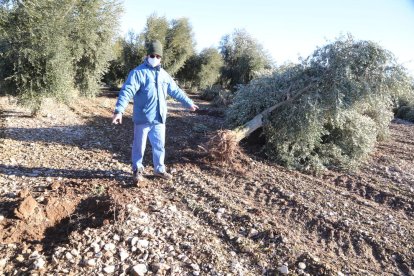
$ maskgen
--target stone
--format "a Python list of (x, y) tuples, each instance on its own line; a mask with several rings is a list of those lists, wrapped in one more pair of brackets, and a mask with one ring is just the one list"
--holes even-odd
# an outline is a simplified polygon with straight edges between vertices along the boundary
[(19, 197), (23, 199), (27, 198), (30, 194), (30, 192), (28, 188), (25, 188), (21, 190), (18, 195), (19, 195)]
[(138, 264), (134, 266), (131, 270), (131, 275), (136, 276), (142, 276), (146, 274), (148, 270), (147, 271), (147, 267), (146, 264), (141, 264), (143, 263), (139, 264)]
[(177, 207), (174, 205), (170, 205), (168, 208), (169, 210), (175, 213), (176, 211), (177, 213)]
[(70, 253), (74, 256), (77, 257), (75, 256), (79, 256), (79, 254), (78, 250), (74, 249), (72, 249)]
[(43, 269), (46, 262), (45, 261), (43, 258), (39, 258), (35, 260), (33, 264), (34, 265), (34, 269)]
[(104, 249), (107, 251), (114, 251), (116, 247), (116, 245), (112, 243), (109, 243), (104, 245)]
[(287, 265), (283, 265), (281, 266), (277, 269), (281, 274), (285, 275), (289, 273), (289, 270)]
[(101, 249), (100, 245), (96, 243), (92, 243), (91, 245), (92, 249), (93, 247), (94, 253), (98, 253), (102, 250)]
[(19, 262), (23, 262), (25, 259), (23, 255), (19, 254), (16, 258), (17, 261)]
[(143, 248), (148, 248), (149, 244), (149, 241), (147, 240), (138, 240), (137, 245), (138, 247)]
[(249, 232), (248, 237), (250, 237), (251, 238), (256, 236), (256, 234), (257, 236), (259, 232), (255, 229), (253, 228), (251, 228)]
[(191, 268), (196, 271), (199, 271), (200, 269), (199, 265), (195, 263), (191, 263), (193, 264), (190, 264)]
[(170, 267), (169, 265), (165, 263), (158, 262), (156, 263), (151, 264), (151, 268), (152, 272), (160, 274), (164, 274), (162, 273), (170, 269)]
[(115, 266), (111, 265), (105, 267), (104, 266), (103, 271), (108, 274), (113, 274), (115, 271)]
[(143, 212), (140, 212), (137, 219), (137, 223), (142, 225), (146, 225), (149, 224), (150, 220), (147, 214)]
[(19, 218), (23, 220), (28, 220), (35, 221), (39, 222), (44, 220), (44, 214), (42, 210), (38, 205), (38, 204), (34, 198), (30, 195), (28, 195), (19, 205), (14, 211), (15, 215)]
[(68, 251), (65, 255), (66, 259), (68, 260), (72, 260), (73, 259), (73, 255), (69, 252)]
[(129, 256), (129, 255), (126, 251), (122, 250), (119, 252), (120, 259), (121, 261), (122, 262), (128, 258)]
[(306, 264), (302, 262), (299, 262), (298, 264), (298, 268), (302, 270), (306, 269)]
[(90, 259), (86, 261), (87, 266), (91, 267), (95, 267), (96, 265), (96, 259)]
[(131, 240), (131, 246), (135, 246), (137, 243), (139, 239), (138, 237), (133, 237)]
[(0, 259), (0, 268), (2, 268), (6, 266), (8, 259), (6, 258), (2, 258), (4, 259)]

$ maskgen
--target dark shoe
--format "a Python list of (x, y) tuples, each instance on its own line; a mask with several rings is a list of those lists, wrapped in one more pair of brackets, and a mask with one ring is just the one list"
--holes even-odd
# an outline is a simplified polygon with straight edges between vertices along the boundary
[(161, 178), (168, 180), (170, 180), (174, 177), (172, 175), (166, 172), (155, 172), (154, 175)]
[(144, 180), (143, 174), (143, 170), (137, 170), (133, 172), (133, 183), (134, 185), (138, 185), (138, 184), (143, 182)]

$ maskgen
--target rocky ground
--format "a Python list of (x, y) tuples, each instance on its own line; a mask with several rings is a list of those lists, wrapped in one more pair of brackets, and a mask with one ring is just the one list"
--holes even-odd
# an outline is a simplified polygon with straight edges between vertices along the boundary
[(171, 101), (167, 129), (167, 165), (174, 178), (171, 182), (152, 177), (151, 158), (149, 147), (147, 153), (146, 184), (139, 188), (131, 185), (129, 160), (132, 136), (131, 106), (122, 126), (111, 125), (109, 120), (116, 98), (109, 93), (95, 99), (74, 101), (68, 106), (48, 102), (41, 116), (32, 119), (27, 110), (17, 106), (13, 98), (0, 97), (0, 274), (15, 275), (274, 275), (414, 275), (414, 125), (403, 121), (393, 121), (390, 139), (380, 144), (360, 171), (352, 173), (329, 171), (313, 176), (290, 170), (268, 162), (247, 145), (232, 167), (210, 163), (202, 148), (211, 132), (222, 127), (223, 111), (195, 98), (201, 109), (198, 113), (187, 112)]

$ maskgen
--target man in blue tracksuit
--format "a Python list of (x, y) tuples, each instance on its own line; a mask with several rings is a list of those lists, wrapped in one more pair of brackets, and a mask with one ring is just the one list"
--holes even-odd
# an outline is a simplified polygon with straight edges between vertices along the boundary
[(138, 184), (144, 180), (143, 175), (144, 170), (143, 159), (147, 137), (149, 138), (152, 148), (154, 171), (154, 175), (167, 179), (172, 179), (172, 175), (167, 172), (164, 164), (165, 152), (165, 127), (167, 112), (167, 95), (178, 101), (185, 107), (193, 111), (197, 110), (198, 108), (177, 85), (170, 75), (161, 67), (161, 60), (163, 53), (162, 44), (157, 40), (148, 44), (147, 49), (147, 56), (144, 62), (130, 72), (126, 81), (120, 91), (112, 119), (112, 123), (117, 124), (122, 124), (122, 115), (131, 98), (133, 98), (133, 109), (134, 137), (132, 151), (132, 166), (134, 183)]

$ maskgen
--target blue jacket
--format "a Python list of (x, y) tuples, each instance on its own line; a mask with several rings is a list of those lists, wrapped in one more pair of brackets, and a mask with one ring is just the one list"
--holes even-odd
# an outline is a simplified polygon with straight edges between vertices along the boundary
[(186, 94), (181, 90), (172, 78), (161, 66), (153, 67), (146, 61), (131, 71), (128, 76), (119, 93), (115, 109), (115, 113), (123, 113), (129, 102), (133, 98), (134, 103), (133, 110), (133, 120), (135, 124), (156, 123), (161, 123), (165, 124), (167, 113), (167, 95), (180, 102), (184, 107), (189, 108), (193, 105), (192, 100), (188, 98)]

